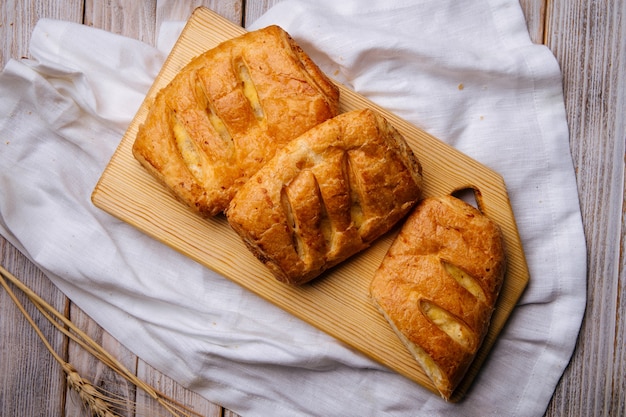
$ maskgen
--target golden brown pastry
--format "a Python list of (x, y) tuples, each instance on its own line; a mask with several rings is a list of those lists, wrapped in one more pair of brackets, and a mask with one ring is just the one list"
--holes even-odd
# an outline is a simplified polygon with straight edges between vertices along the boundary
[(145, 121), (139, 129), (133, 148), (134, 157), (151, 173), (173, 191), (176, 196), (203, 216), (212, 216), (223, 211), (239, 187), (274, 155), (275, 151), (310, 128), (338, 114), (339, 91), (286, 32), (277, 26), (270, 26), (227, 41), (197, 57), (181, 70), (170, 83), (157, 94)]
[(496, 224), (472, 206), (452, 196), (424, 199), (408, 217), (374, 276), (370, 289), (372, 300), (419, 363), (444, 398), (448, 400), (470, 365), (487, 332), (492, 313), (502, 284), (505, 267), (505, 254), (500, 229)]
[(414, 206), (421, 193), (421, 166), (401, 134), (380, 115), (372, 110), (364, 109), (342, 114), (315, 127), (288, 144), (241, 188), (231, 203), (226, 213), (229, 223), (256, 256), (268, 267), (278, 280), (292, 284), (302, 284), (316, 277), (324, 271), (369, 246), (372, 241), (386, 232)]

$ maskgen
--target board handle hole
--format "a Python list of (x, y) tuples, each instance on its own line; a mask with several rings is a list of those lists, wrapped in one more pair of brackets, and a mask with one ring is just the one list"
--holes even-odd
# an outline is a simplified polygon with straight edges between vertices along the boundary
[(462, 200), (476, 208), (484, 214), (483, 209), (482, 200), (482, 196), (480, 191), (477, 187), (471, 186), (461, 188), (457, 189), (452, 192), (451, 195), (457, 198)]

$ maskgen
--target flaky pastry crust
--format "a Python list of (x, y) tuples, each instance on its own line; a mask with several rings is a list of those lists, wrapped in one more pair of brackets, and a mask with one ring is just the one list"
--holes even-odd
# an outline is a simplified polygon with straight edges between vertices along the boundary
[(173, 80), (157, 94), (144, 122), (140, 127), (132, 149), (135, 157), (145, 168), (172, 191), (176, 197), (204, 216), (213, 216), (223, 211), (239, 187), (289, 141), (314, 126), (338, 114), (339, 90), (285, 31), (277, 26), (270, 26), (227, 41), (195, 58), (177, 74)]
[(498, 226), (474, 207), (452, 196), (428, 198), (419, 203), (408, 217), (384, 258), (371, 283), (370, 292), (372, 300), (433, 382), (443, 398), (448, 400), (468, 369), (486, 335), (505, 272), (505, 254), (502, 236)]
[(328, 269), (367, 247), (408, 213), (421, 195), (421, 165), (399, 132), (374, 110), (364, 109), (345, 113), (316, 126), (288, 144), (240, 189), (226, 212), (229, 223), (251, 250), (272, 272), (278, 280), (292, 284), (301, 284), (309, 281)]

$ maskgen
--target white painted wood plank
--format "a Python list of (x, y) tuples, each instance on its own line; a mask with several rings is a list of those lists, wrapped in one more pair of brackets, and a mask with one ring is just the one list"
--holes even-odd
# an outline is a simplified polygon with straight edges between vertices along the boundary
[(587, 308), (576, 350), (546, 414), (551, 416), (572, 415), (614, 416), (626, 414), (625, 397), (626, 341), (624, 323), (626, 300), (624, 296), (624, 224), (624, 164), (626, 133), (624, 125), (626, 81), (626, 2), (609, 0), (595, 1), (582, 1), (554, 0), (548, 12), (546, 42), (555, 54), (563, 72), (565, 101), (570, 133), (570, 141), (577, 178), (584, 226), (588, 247), (588, 297)]

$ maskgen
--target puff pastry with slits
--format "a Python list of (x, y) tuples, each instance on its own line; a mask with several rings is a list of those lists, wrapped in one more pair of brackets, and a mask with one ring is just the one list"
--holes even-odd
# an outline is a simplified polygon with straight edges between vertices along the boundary
[(486, 334), (502, 283), (505, 269), (505, 255), (501, 233), (498, 226), (474, 207), (452, 196), (426, 198), (421, 202), (409, 216), (385, 256), (370, 285), (370, 292), (372, 300), (422, 367), (443, 398), (449, 399), (473, 360)]
[(291, 142), (277, 153), (275, 157), (252, 177), (240, 190), (232, 201), (226, 213), (229, 223), (251, 250), (270, 270), (278, 280), (292, 284), (302, 284), (316, 277), (326, 270), (369, 246), (374, 240), (386, 232), (414, 206), (421, 193), (421, 166), (401, 134), (379, 114), (368, 108), (342, 114), (315, 127)]
[(274, 155), (275, 151), (308, 129), (338, 114), (339, 90), (286, 32), (277, 26), (270, 26), (224, 42), (194, 59), (180, 71), (168, 85), (158, 92), (144, 122), (139, 128), (133, 147), (133, 155), (152, 174), (163, 183), (182, 201), (204, 216), (213, 216), (223, 211), (239, 187)]

